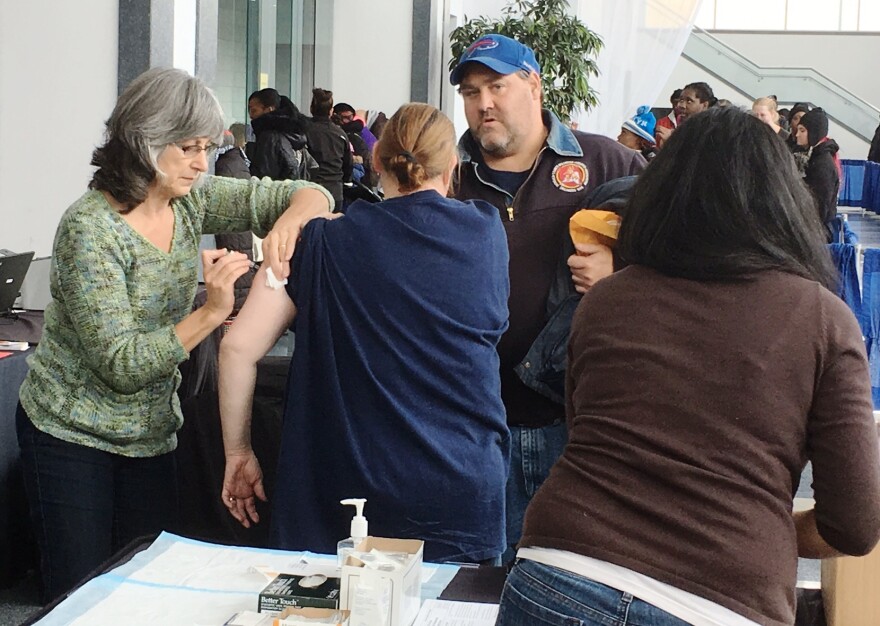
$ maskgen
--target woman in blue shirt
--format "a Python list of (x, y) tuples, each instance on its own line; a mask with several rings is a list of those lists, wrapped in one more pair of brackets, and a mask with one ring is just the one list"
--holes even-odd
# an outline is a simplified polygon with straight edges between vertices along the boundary
[(245, 526), (258, 521), (253, 499), (266, 499), (259, 464), (250, 445), (250, 413), (257, 362), (291, 323), (297, 337), (291, 367), (270, 533), (274, 547), (329, 553), (349, 532), (350, 513), (338, 503), (344, 497), (365, 497), (371, 535), (425, 540), (425, 560), (478, 562), (495, 559), (504, 549), (504, 496), (509, 444), (500, 390), (497, 342), (507, 327), (508, 255), (506, 240), (497, 210), (482, 201), (462, 202), (445, 197), (457, 160), (454, 126), (441, 112), (426, 104), (406, 104), (391, 118), (376, 148), (374, 158), (387, 199), (379, 203), (355, 202), (340, 219), (309, 221), (293, 256), (287, 292), (266, 287), (266, 277), (257, 275), (250, 297), (221, 345), (220, 399), (227, 467), (222, 496), (232, 515)]

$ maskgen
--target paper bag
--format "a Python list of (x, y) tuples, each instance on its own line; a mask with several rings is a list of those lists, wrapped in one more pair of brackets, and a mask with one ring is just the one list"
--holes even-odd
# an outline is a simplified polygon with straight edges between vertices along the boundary
[(599, 244), (612, 247), (616, 244), (620, 221), (619, 217), (615, 212), (593, 209), (582, 209), (574, 214), (570, 219), (569, 229), (572, 241), (576, 244)]

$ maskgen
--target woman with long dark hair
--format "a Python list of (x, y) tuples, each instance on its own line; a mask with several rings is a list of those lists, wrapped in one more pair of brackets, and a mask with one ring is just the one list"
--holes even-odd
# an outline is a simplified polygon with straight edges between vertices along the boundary
[[(817, 212), (802, 209), (813, 202), (783, 144), (765, 124), (733, 107), (700, 113), (681, 126), (637, 182), (620, 233), (619, 250), (630, 266), (595, 285), (583, 298), (572, 323), (566, 388), (569, 437), (567, 447), (527, 510), (518, 559), (505, 585), (498, 622), (502, 626), (545, 623), (670, 625), (779, 626), (794, 624), (797, 559), (867, 554), (880, 538), (880, 464), (865, 350), (858, 324), (847, 306), (825, 287), (835, 280)], [(792, 503), (805, 462), (812, 461), (815, 509), (793, 514)]]

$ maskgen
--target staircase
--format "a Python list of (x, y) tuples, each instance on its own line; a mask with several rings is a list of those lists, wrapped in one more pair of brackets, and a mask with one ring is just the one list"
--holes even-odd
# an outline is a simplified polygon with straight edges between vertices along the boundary
[(879, 110), (822, 74), (810, 68), (776, 67), (760, 67), (737, 51), (702, 29), (695, 26), (681, 55), (747, 97), (753, 99), (775, 93), (780, 103), (805, 102), (822, 106), (831, 120), (869, 143), (878, 124)]

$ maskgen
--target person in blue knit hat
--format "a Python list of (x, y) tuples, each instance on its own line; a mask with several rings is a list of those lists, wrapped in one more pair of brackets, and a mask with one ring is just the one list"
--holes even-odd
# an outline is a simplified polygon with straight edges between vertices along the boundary
[(622, 129), (617, 139), (622, 145), (639, 152), (649, 161), (656, 155), (656, 141), (654, 135), (656, 124), (656, 119), (649, 106), (641, 106), (634, 117), (625, 121), (622, 125)]

